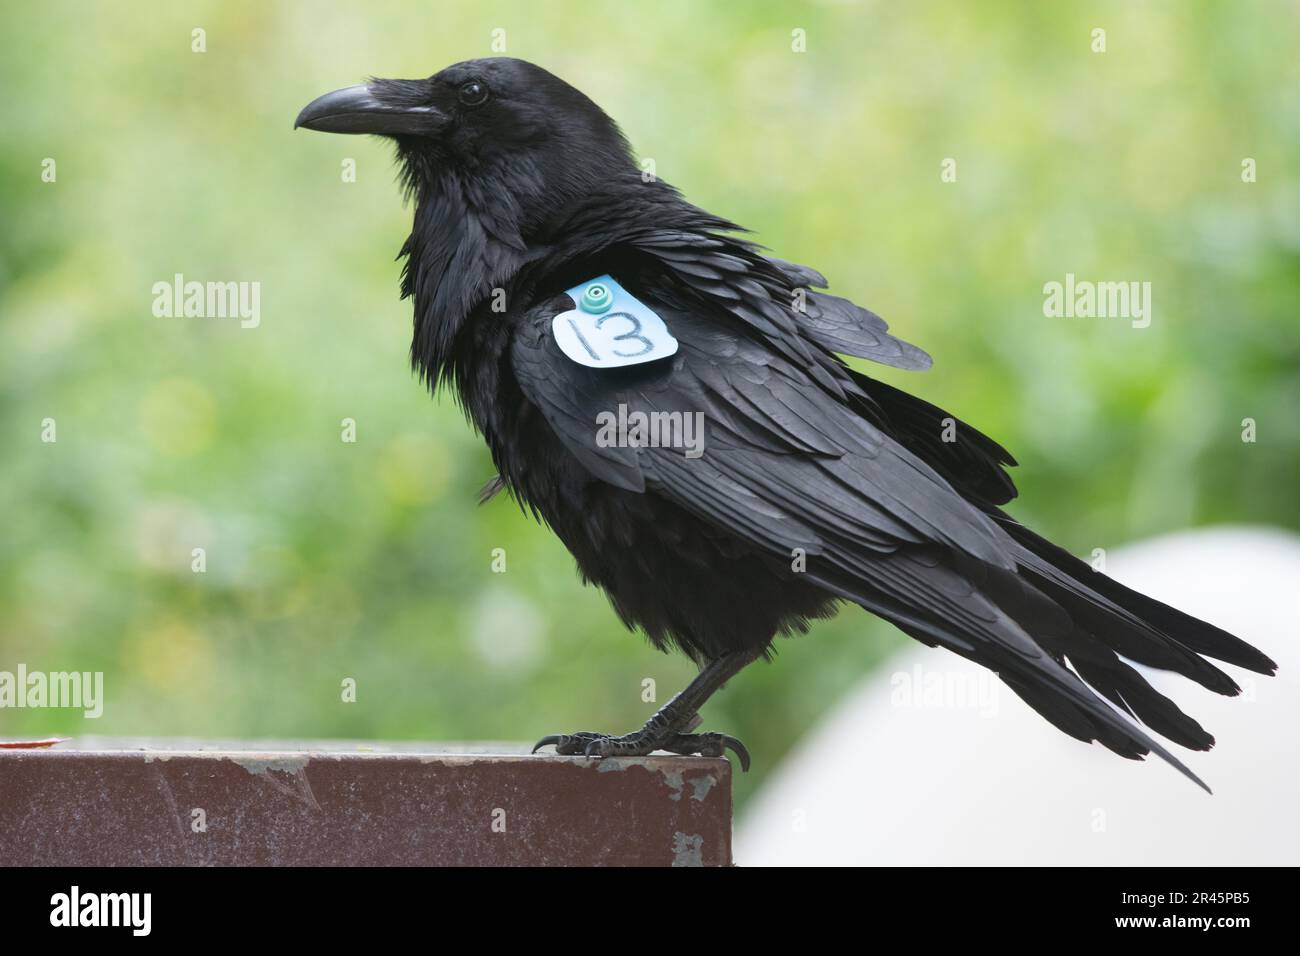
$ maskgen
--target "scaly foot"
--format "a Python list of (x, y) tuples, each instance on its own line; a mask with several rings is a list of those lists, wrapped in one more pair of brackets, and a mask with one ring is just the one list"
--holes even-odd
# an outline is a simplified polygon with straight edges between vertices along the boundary
[(750, 757), (746, 747), (737, 738), (718, 733), (657, 733), (643, 728), (627, 735), (615, 736), (592, 732), (578, 732), (571, 734), (550, 735), (543, 738), (533, 747), (533, 754), (543, 746), (554, 745), (557, 754), (601, 757), (614, 756), (645, 756), (659, 749), (680, 755), (723, 756), (727, 750), (734, 751), (744, 772), (749, 769)]

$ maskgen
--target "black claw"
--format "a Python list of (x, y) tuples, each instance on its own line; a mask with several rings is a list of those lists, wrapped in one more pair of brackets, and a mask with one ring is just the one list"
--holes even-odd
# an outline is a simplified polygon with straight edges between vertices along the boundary
[(720, 733), (711, 732), (702, 734), (678, 734), (660, 744), (660, 748), (670, 752), (685, 755), (697, 754), (709, 757), (725, 757), (727, 750), (734, 752), (743, 772), (747, 772), (751, 762), (749, 752), (742, 742), (736, 738)]
[(736, 738), (726, 735), (720, 735), (721, 741), (724, 747), (731, 749), (736, 755), (743, 772), (748, 772), (750, 765), (750, 755), (744, 744)]
[(570, 734), (563, 734), (547, 735), (537, 742), (531, 752), (535, 754), (541, 747), (554, 744), (556, 755), (571, 756), (581, 755), (584, 749), (596, 741), (603, 739), (605, 735), (593, 732), (581, 731)]

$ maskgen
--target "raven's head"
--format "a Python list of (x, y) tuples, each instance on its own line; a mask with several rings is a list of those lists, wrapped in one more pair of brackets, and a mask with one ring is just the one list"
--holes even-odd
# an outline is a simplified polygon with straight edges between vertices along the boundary
[(448, 369), (458, 334), (476, 309), (481, 309), (496, 289), (507, 287), (541, 248), (563, 258), (570, 237), (590, 245), (593, 220), (600, 231), (611, 235), (649, 207), (682, 202), (675, 191), (660, 181), (644, 181), (616, 124), (584, 94), (538, 66), (513, 58), (489, 58), (458, 63), (422, 80), (377, 79), (320, 96), (301, 111), (294, 126), (329, 132), (378, 134), (396, 142), (405, 187), (416, 200), (415, 222), (401, 254), (407, 258), (401, 291), (415, 299), (414, 363), (433, 384)]
[(445, 188), (449, 178), (500, 208), (515, 207), (523, 232), (542, 224), (567, 204), (590, 195), (612, 179), (623, 180), (636, 171), (626, 142), (614, 122), (584, 94), (538, 66), (518, 59), (499, 57), (457, 63), (423, 80), (377, 79), (320, 96), (301, 111), (294, 126), (327, 132), (376, 134), (391, 137), (397, 144), (407, 186), (418, 199)]

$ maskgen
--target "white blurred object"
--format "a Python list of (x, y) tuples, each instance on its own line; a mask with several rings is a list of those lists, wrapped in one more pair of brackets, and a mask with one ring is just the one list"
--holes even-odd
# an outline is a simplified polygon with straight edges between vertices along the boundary
[(1216, 748), (1204, 754), (1169, 745), (1215, 792), (1211, 797), (1155, 756), (1138, 763), (1064, 736), (984, 670), (943, 649), (910, 648), (873, 676), (806, 738), (753, 801), (736, 832), (735, 859), (739, 865), (1296, 865), (1300, 857), (1300, 536), (1270, 529), (1224, 528), (1176, 534), (1125, 548), (1107, 556), (1110, 576), (1170, 605), (1222, 627), (1261, 649), (1280, 665), (1273, 679), (1221, 664), (1244, 689), (1236, 699), (1217, 695), (1180, 676), (1140, 667), (1149, 680), (1217, 738)]

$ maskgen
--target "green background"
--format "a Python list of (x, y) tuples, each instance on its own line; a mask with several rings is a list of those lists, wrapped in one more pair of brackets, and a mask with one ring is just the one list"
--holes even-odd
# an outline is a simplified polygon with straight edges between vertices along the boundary
[[(637, 152), (696, 203), (744, 224), (777, 255), (813, 265), (936, 358), (929, 374), (874, 369), (1000, 438), (1020, 458), (1018, 515), (1078, 554), (1188, 525), (1233, 521), (1300, 527), (1300, 331), (1295, 310), (1300, 289), (1300, 26), (1295, 3), (718, 4), (678, 3), (68, 3), (9, 5), (0, 50), (4, 134), (0, 141), (0, 449), (0, 669), (104, 670), (108, 704), (97, 722), (70, 711), (0, 710), (0, 736), (87, 733), (520, 741), (571, 729), (629, 730), (651, 713), (641, 683), (652, 677), (660, 704), (690, 678), (691, 667), (624, 632), (599, 592), (581, 587), (563, 547), (504, 498), (476, 507), (491, 462), (449, 398), (432, 401), (407, 368), (411, 305), (398, 300), (395, 255), (409, 229), (386, 142), (291, 131), (295, 113), (317, 94), (373, 76), (425, 76), (455, 61), (492, 54), (493, 29), (504, 28), (507, 53), (537, 62), (584, 90), (620, 122)], [(903, 639), (852, 608), (740, 677), (706, 709), (706, 727), (736, 733), (755, 751), (756, 771), (738, 783), (745, 796), (820, 714)], [(261, 327), (242, 330), (233, 319), (154, 318), (151, 286), (180, 272), (188, 279), (261, 282)], [(1082, 279), (1153, 282), (1153, 323), (1043, 317), (1043, 286), (1072, 272)], [(206, 548), (207, 573), (191, 572), (193, 547)], [(357, 703), (340, 701), (345, 677), (358, 681)], [(357, 442), (340, 441), (342, 419), (357, 421)], [(191, 52), (193, 28), (206, 30), (207, 53)], [(1242, 419), (1256, 420), (1258, 441), (1242, 443)], [(507, 572), (492, 573), (492, 549), (505, 548)], [(957, 182), (940, 182), (946, 157), (957, 160)], [(1257, 183), (1242, 182), (1244, 158), (1257, 161)], [(806, 53), (791, 51), (792, 30), (806, 30)], [(41, 441), (43, 419), (56, 420), (57, 442)], [(344, 159), (356, 160), (357, 182), (342, 182)], [(44, 159), (56, 160), (56, 182), (41, 181)], [(1096, 27), (1106, 29), (1106, 52), (1091, 50)]]

